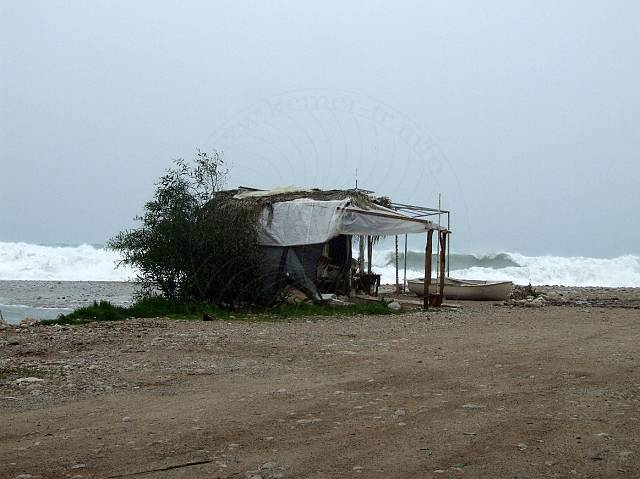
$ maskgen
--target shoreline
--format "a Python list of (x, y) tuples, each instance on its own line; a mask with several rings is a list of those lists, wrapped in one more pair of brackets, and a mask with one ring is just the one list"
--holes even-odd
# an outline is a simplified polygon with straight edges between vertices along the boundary
[[(117, 306), (128, 306), (134, 302), (134, 297), (139, 288), (136, 282), (108, 281), (64, 281), (0, 280), (0, 309), (6, 322), (16, 324), (28, 317), (36, 319), (54, 319), (60, 314), (66, 314), (77, 308), (90, 305), (95, 301), (108, 301)], [(563, 304), (583, 302), (613, 306), (630, 307), (640, 303), (640, 287), (563, 286), (559, 285), (533, 285), (534, 289), (545, 294), (552, 304)], [(389, 284), (380, 286), (387, 291), (395, 286)]]

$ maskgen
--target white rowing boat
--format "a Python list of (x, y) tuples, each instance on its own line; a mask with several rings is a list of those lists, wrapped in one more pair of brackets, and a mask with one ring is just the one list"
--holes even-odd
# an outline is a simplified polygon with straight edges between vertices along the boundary
[[(477, 280), (466, 280), (450, 278), (445, 278), (444, 289), (444, 298), (452, 300), (479, 300), (492, 301), (508, 299), (513, 289), (514, 285), (512, 281), (497, 282)], [(424, 290), (424, 279), (413, 279), (407, 281), (409, 290), (413, 293), (419, 296), (423, 296)], [(431, 294), (437, 294), (438, 290), (437, 279), (432, 279), (429, 290)]]

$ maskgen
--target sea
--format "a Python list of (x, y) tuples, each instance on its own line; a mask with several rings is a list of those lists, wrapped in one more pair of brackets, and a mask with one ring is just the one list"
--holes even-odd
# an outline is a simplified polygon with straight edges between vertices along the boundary
[[(41, 319), (53, 319), (78, 307), (97, 301), (106, 300), (119, 305), (131, 304), (137, 289), (135, 282), (136, 270), (118, 265), (120, 258), (117, 253), (97, 244), (63, 245), (43, 245), (14, 242), (0, 242), (0, 313), (6, 322), (17, 323), (26, 317)], [(449, 275), (456, 278), (512, 281), (517, 284), (620, 287), (640, 287), (640, 255), (627, 255), (610, 258), (598, 258), (578, 256), (571, 257), (547, 255), (529, 256), (514, 252), (483, 253), (450, 252)], [(375, 249), (372, 263), (374, 271), (382, 275), (382, 284), (394, 284), (396, 279), (396, 262), (394, 250), (383, 247)], [(408, 250), (406, 257), (406, 279), (423, 277), (424, 252)], [(405, 278), (405, 253), (400, 252), (398, 260), (400, 282)]]

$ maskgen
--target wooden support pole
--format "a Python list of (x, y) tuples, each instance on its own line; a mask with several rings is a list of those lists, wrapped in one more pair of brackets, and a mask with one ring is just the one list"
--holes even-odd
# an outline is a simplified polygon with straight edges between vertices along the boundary
[(344, 235), (347, 241), (348, 261), (348, 282), (347, 286), (348, 288), (347, 297), (351, 297), (352, 293), (353, 283), (353, 267), (352, 269), (353, 263), (353, 237), (349, 235)]
[(367, 250), (368, 256), (368, 266), (367, 271), (368, 269), (368, 274), (372, 274), (372, 259), (373, 243), (372, 238), (371, 236), (367, 236), (368, 245), (368, 252)]
[(406, 292), (407, 282), (407, 252), (408, 244), (407, 246), (408, 241), (407, 234), (405, 234), (404, 247), (404, 270), (403, 281), (402, 292), (404, 293)]
[(424, 283), (424, 303), (423, 305), (425, 310), (429, 308), (429, 303), (430, 299), (429, 288), (431, 280), (432, 258), (432, 252), (433, 230), (427, 230), (427, 240), (425, 250), (425, 260)]
[(442, 303), (444, 298), (444, 288), (445, 272), (446, 256), (445, 256), (447, 240), (447, 231), (440, 231), (439, 234), (440, 243), (439, 264), (439, 280), (438, 291), (439, 293), (438, 304), (439, 307)]
[[(451, 242), (449, 239), (447, 242), (447, 277), (451, 276), (450, 275), (450, 250)], [(451, 229), (450, 224), (450, 212), (447, 212), (447, 235), (450, 234)]]
[(398, 241), (398, 237), (396, 234), (395, 239), (395, 274), (396, 272), (395, 279), (396, 283), (395, 284), (395, 290), (396, 294), (400, 294), (399, 275), (399, 258)]

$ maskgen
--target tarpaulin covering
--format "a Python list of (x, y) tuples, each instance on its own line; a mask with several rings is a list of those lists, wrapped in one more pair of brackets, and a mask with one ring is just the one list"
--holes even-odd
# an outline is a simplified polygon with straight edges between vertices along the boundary
[(292, 246), (324, 243), (340, 234), (382, 236), (425, 232), (429, 229), (437, 229), (436, 225), (426, 220), (414, 219), (390, 209), (376, 206), (366, 209), (351, 206), (351, 199), (323, 201), (304, 198), (289, 201), (277, 202), (264, 207), (260, 217), (261, 228), (259, 242), (265, 246)]
[(271, 246), (291, 246), (324, 243), (339, 234), (339, 223), (343, 213), (341, 209), (348, 204), (349, 200), (318, 201), (306, 198), (282, 202), (278, 202), (264, 207), (260, 217), (261, 233), (259, 239), (260, 245)]
[(356, 235), (362, 235), (385, 236), (425, 232), (430, 228), (438, 228), (427, 221), (410, 218), (388, 209), (379, 207), (367, 210), (349, 207), (344, 210), (341, 216), (339, 231), (341, 234)]

